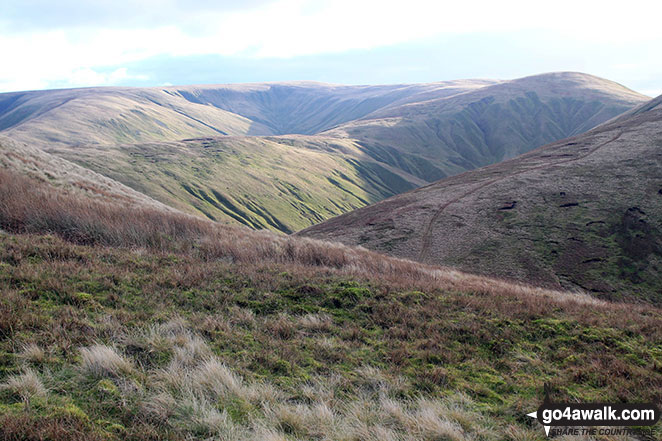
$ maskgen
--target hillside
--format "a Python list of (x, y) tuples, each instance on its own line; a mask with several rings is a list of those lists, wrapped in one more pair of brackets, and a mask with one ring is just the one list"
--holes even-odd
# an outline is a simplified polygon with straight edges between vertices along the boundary
[(0, 94), (0, 133), (97, 172), (178, 210), (222, 222), (289, 233), (450, 175), (495, 162), (552, 141), (586, 130), (642, 102), (646, 98), (614, 83), (584, 74), (558, 73), (507, 81), (463, 80), (414, 85), (346, 86), (307, 82), (169, 87), (140, 89), (100, 88)]
[(14, 139), (36, 145), (56, 145), (109, 144), (178, 139), (199, 136), (230, 135), (246, 134), (250, 131), (256, 134), (269, 134), (269, 130), (252, 121), (235, 114), (212, 107), (192, 103), (183, 98), (158, 89), (91, 88), (87, 89), (77, 89), (10, 93), (0, 94), (0, 127), (1, 133)]
[(546, 439), (542, 427), (525, 415), (541, 404), (543, 381), (551, 381), (554, 400), (660, 402), (662, 385), (660, 350), (662, 311), (654, 307), (604, 302), (581, 294), (539, 289), (383, 256), (364, 249), (219, 225), (205, 220), (152, 208), (129, 207), (63, 191), (53, 184), (0, 169), (0, 440), (167, 440), (216, 439), (237, 441), (384, 440), (525, 441)]
[(661, 303), (662, 281), (662, 132), (661, 96), (585, 134), (548, 145), (512, 160), (449, 178), (304, 230), (300, 235), (334, 240), (428, 263), (448, 265), (490, 275), (515, 279), (550, 287), (584, 290), (601, 297)]
[[(650, 99), (613, 82), (585, 74), (566, 72), (540, 75), (502, 82), (451, 96), (441, 97), (428, 96), (426, 100), (383, 109), (363, 118), (340, 126), (325, 133), (329, 135), (356, 139), (360, 141), (367, 154), (383, 162), (389, 163), (430, 182), (462, 172), (508, 159), (554, 141), (582, 133)], [(426, 169), (410, 168), (400, 160), (404, 156), (416, 156), (419, 163), (427, 164)]]
[(308, 82), (268, 83), (225, 85), (168, 87), (167, 91), (181, 96), (192, 102), (213, 106), (240, 115), (266, 127), (275, 135), (298, 134), (315, 134), (344, 123), (358, 119), (377, 111), (410, 102), (415, 102), (431, 97), (439, 98), (477, 89), (498, 82), (491, 80), (457, 80), (432, 83), (393, 85), (353, 86)]
[(28, 177), (38, 182), (48, 183), (66, 194), (81, 196), (105, 202), (118, 203), (133, 206), (168, 211), (176, 211), (169, 207), (133, 189), (84, 167), (79, 166), (62, 158), (50, 154), (34, 146), (16, 142), (0, 135), (0, 169), (10, 171), (20, 176)]
[(365, 157), (356, 141), (322, 137), (234, 137), (198, 138), (181, 141), (122, 145), (48, 148), (49, 152), (102, 174), (177, 209), (223, 223), (240, 224), (256, 229), (267, 229), (290, 233), (336, 216), (418, 187), (426, 182), (390, 166)]
[(311, 134), (366, 115), (376, 110), (395, 103), (400, 103), (424, 91), (432, 92), (436, 96), (444, 96), (480, 87), (491, 82), (468, 80), (433, 84), (382, 86), (339, 86), (308, 82), (150, 88), (95, 88), (6, 93), (0, 95), (0, 131), (16, 140), (53, 145), (112, 144), (157, 141), (175, 141), (187, 138), (228, 135), (273, 135), (299, 133)]

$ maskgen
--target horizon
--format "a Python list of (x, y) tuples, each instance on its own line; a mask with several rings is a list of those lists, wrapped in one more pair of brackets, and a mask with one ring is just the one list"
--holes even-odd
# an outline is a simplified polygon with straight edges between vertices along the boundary
[(31, 0), (8, 6), (0, 19), (0, 42), (10, 60), (0, 74), (0, 92), (99, 87), (150, 87), (302, 81), (347, 85), (414, 84), (467, 79), (513, 79), (550, 72), (581, 72), (611, 80), (640, 93), (654, 97), (662, 94), (662, 61), (648, 55), (662, 44), (662, 30), (655, 23), (662, 6), (652, 1), (636, 1), (627, 11), (613, 10), (594, 0), (577, 4), (568, 0), (540, 10), (523, 1), (511, 0), (497, 5), (485, 1), (467, 5), (412, 0), (406, 7), (396, 2), (327, 2), (320, 0), (253, 0), (238, 6), (230, 2), (200, 1), (190, 5), (179, 0), (132, 2), (104, 0), (90, 4), (76, 0), (66, 0), (55, 5), (43, 0)]
[(169, 84), (149, 86), (137, 85), (111, 85), (68, 87), (59, 87), (48, 89), (35, 89), (8, 91), (0, 91), (0, 94), (23, 93), (75, 90), (109, 89), (150, 89), (192, 87), (232, 86), (251, 85), (288, 84), (317, 84), (327, 86), (356, 87), (387, 86), (396, 86), (400, 85), (404, 86), (443, 83), (447, 83), (457, 81), (492, 81), (503, 83), (532, 77), (556, 74), (577, 74), (591, 76), (613, 82), (627, 89), (649, 97), (652, 99), (662, 96), (662, 92), (657, 95), (649, 95), (629, 87), (624, 84), (586, 72), (574, 71), (552, 71), (548, 72), (536, 73), (515, 78), (492, 78), (484, 77), (445, 79), (436, 81), (422, 82), (367, 83), (336, 83), (313, 80), (284, 80), (253, 82), (200, 83), (176, 84)]

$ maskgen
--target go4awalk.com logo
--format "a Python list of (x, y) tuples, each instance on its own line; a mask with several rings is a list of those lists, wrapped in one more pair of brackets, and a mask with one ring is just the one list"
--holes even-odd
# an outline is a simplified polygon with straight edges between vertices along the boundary
[(544, 426), (547, 436), (566, 435), (582, 435), (586, 436), (607, 435), (644, 435), (648, 432), (652, 433), (652, 427), (660, 420), (660, 411), (657, 405), (650, 403), (573, 403), (551, 402), (549, 395), (549, 385), (545, 384), (545, 398), (538, 410), (526, 415), (536, 419)]

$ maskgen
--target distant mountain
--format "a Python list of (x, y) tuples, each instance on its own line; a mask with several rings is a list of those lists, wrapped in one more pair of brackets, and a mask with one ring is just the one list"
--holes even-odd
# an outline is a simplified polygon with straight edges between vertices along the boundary
[[(554, 400), (659, 403), (662, 399), (660, 344), (662, 340), (662, 308), (602, 301), (580, 293), (547, 290), (394, 258), (355, 247), (225, 225), (182, 214), (129, 205), (128, 201), (100, 201), (78, 194), (76, 173), (39, 177), (39, 169), (51, 163), (44, 155), (23, 155), (10, 147), (0, 153), (0, 163), (10, 156), (13, 163), (0, 170), (0, 440), (100, 441), (221, 439), (235, 441), (334, 440), (460, 441), (545, 440), (544, 429), (524, 414), (540, 405), (543, 379), (553, 378)], [(37, 174), (28, 177), (10, 168), (22, 167)], [(658, 426), (649, 439), (660, 439)], [(59, 158), (57, 168), (71, 168)]]
[(505, 159), (551, 141), (584, 131), (648, 99), (613, 82), (582, 74), (558, 73), (509, 81), (465, 80), (413, 85), (349, 86), (304, 82), (146, 88), (97, 88), (0, 94), (0, 133), (90, 169), (172, 207), (218, 221), (291, 232), (448, 176)]
[[(194, 103), (213, 106), (245, 117), (267, 128), (273, 135), (302, 134), (312, 135), (344, 123), (364, 117), (376, 111), (411, 102), (417, 102), (431, 96), (437, 98), (454, 95), (497, 83), (492, 80), (457, 80), (434, 83), (402, 85), (352, 86), (308, 82), (266, 83), (210, 86), (191, 86), (167, 88), (168, 92), (181, 96)], [(252, 131), (247, 134), (263, 134)]]
[(90, 88), (8, 93), (0, 94), (0, 131), (19, 140), (71, 145), (90, 144), (108, 144), (180, 140), (185, 138), (232, 135), (312, 134), (360, 117), (387, 106), (402, 103), (422, 92), (429, 92), (438, 97), (474, 89), (494, 82), (468, 80), (416, 85), (372, 86), (345, 86), (306, 82), (148, 88)]
[[(391, 164), (430, 182), (465, 171), (511, 158), (545, 144), (584, 132), (634, 106), (651, 99), (613, 82), (586, 74), (566, 72), (539, 75), (490, 85), (471, 91), (443, 97), (425, 96), (429, 99), (379, 110), (364, 118), (346, 124), (325, 133), (329, 135), (359, 139), (367, 154), (381, 161)], [(407, 158), (416, 158), (416, 164), (408, 163)]]
[(235, 135), (245, 134), (250, 131), (260, 134), (268, 134), (269, 130), (252, 121), (235, 114), (216, 108), (192, 103), (181, 97), (162, 90), (146, 89), (94, 88), (84, 89), (59, 90), (0, 94), (0, 130), (6, 135), (18, 140), (37, 144), (58, 145), (110, 144), (173, 140), (196, 136)]
[(608, 298), (643, 299), (657, 304), (662, 303), (662, 145), (662, 96), (640, 106), (584, 134), (545, 146), (512, 160), (458, 175), (344, 215), (300, 232), (304, 236), (334, 240), (428, 263), (449, 265), (483, 274), (521, 280), (549, 287), (577, 288)]

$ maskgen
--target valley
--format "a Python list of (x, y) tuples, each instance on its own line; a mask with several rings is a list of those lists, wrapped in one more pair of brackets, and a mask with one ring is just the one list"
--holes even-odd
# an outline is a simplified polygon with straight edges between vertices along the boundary
[[(0, 94), (0, 439), (15, 441), (215, 440), (240, 441), (366, 440), (541, 441), (547, 439), (543, 427), (526, 415), (541, 404), (544, 382), (551, 383), (553, 400), (577, 402), (660, 402), (662, 398), (662, 298), (662, 183), (662, 98), (651, 99), (607, 80), (578, 73), (552, 73), (510, 81), (470, 80), (395, 86), (342, 86), (308, 82), (150, 88), (96, 88)], [(662, 436), (659, 424), (650, 431), (654, 440)]]
[(32, 146), (103, 175), (170, 207), (219, 222), (290, 233), (386, 198), (450, 176), (510, 158), (555, 140), (579, 134), (645, 101), (646, 97), (612, 82), (585, 74), (555, 73), (509, 81), (463, 80), (424, 84), (381, 86), (346, 86), (307, 82), (153, 88), (142, 89), (98, 88), (0, 94), (0, 134), (25, 145)]
[(662, 168), (660, 121), (662, 117), (661, 99), (657, 98), (584, 134), (542, 147), (512, 160), (449, 178), (304, 230), (299, 234), (336, 240), (427, 263), (449, 265), (495, 276), (531, 282), (539, 285), (567, 289), (579, 289), (612, 299), (659, 303), (660, 277), (662, 199), (659, 191)]

